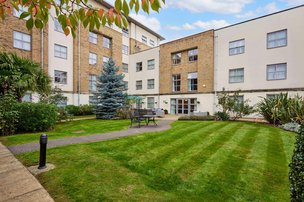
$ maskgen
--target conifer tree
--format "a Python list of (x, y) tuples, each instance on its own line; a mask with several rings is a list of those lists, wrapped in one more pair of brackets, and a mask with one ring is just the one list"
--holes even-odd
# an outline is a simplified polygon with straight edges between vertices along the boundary
[(118, 74), (118, 67), (116, 67), (115, 63), (112, 59), (108, 59), (110, 60), (104, 64), (104, 67), (100, 77), (98, 79), (97, 88), (97, 92), (95, 93), (96, 107), (95, 113), (97, 119), (116, 119), (116, 114), (118, 109), (124, 106), (125, 102), (125, 96), (123, 91), (125, 90), (125, 85), (123, 81), (124, 76), (122, 74)]

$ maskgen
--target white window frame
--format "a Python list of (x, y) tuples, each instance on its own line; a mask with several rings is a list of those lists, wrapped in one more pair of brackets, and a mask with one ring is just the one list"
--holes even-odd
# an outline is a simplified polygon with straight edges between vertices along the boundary
[(95, 44), (99, 43), (98, 42), (98, 35), (97, 34), (93, 32), (89, 32), (89, 42)]
[[(287, 63), (279, 63), (277, 64), (273, 64), (267, 65), (266, 72), (267, 70), (267, 81), (273, 81), (282, 80), (286, 80), (287, 78)], [(283, 66), (284, 71), (280, 71), (276, 69), (282, 68)], [(280, 74), (281, 76), (283, 72), (283, 77), (280, 76)], [(271, 69), (274, 69), (274, 71), (271, 71)], [(271, 79), (270, 77), (271, 75)]]
[(176, 75), (172, 75), (172, 91), (175, 92), (180, 92), (181, 90), (181, 75), (179, 74), (174, 74)]
[(147, 63), (147, 69), (150, 70), (154, 70), (155, 68), (155, 59), (150, 59), (152, 60), (148, 60)]
[(128, 73), (128, 64), (126, 63), (122, 63), (122, 71), (126, 73)]
[(103, 47), (106, 48), (110, 49), (111, 45), (111, 38), (107, 37), (108, 36), (103, 36)]
[(142, 42), (146, 44), (147, 44), (148, 40), (146, 36), (144, 35), (142, 35)]
[(149, 109), (153, 109), (155, 105), (155, 98), (153, 97), (147, 97), (147, 108)]
[(136, 83), (136, 90), (142, 90), (142, 80), (137, 80)]
[(238, 39), (240, 40), (230, 41), (229, 44), (229, 56), (237, 55), (245, 53), (245, 39)]
[(142, 62), (137, 62), (136, 65), (136, 72), (139, 72), (143, 70), (143, 66)]
[(62, 45), (56, 44), (54, 44), (54, 55), (55, 57), (63, 59), (67, 59), (67, 56), (68, 52), (67, 47)]
[(129, 55), (129, 47), (126, 45), (122, 45), (122, 54), (127, 55)]
[(89, 53), (89, 64), (92, 65), (96, 65), (97, 63), (97, 54), (90, 52)]
[(129, 36), (129, 30), (125, 28), (122, 28), (122, 34), (123, 36), (128, 38)]
[(193, 62), (198, 60), (198, 49), (196, 48), (194, 49), (192, 49), (188, 51), (188, 60), (189, 62)]
[(54, 83), (61, 84), (67, 84), (67, 72), (58, 70), (54, 70)]
[(150, 39), (149, 41), (150, 45), (154, 47), (155, 45), (155, 44), (154, 40)]
[(147, 82), (147, 89), (154, 89), (155, 87), (155, 79), (148, 79)]
[(13, 47), (19, 49), (25, 50), (27, 51), (31, 51), (31, 35), (21, 32), (15, 31), (14, 31), (13, 32)]
[[(229, 83), (244, 83), (244, 75), (245, 73), (244, 68), (236, 68), (234, 69), (229, 69)], [(242, 74), (239, 73), (242, 72)]]
[(192, 73), (188, 73), (188, 91), (197, 91), (198, 87), (198, 73), (196, 72), (190, 72)]
[(182, 56), (181, 52), (177, 52), (179, 53), (173, 53), (172, 56), (172, 63), (173, 65), (177, 65), (181, 63), (181, 60)]
[(108, 62), (110, 58), (106, 56), (103, 56), (103, 64), (104, 66), (107, 62), (108, 64)]
[[(285, 30), (274, 31), (276, 32), (267, 33), (267, 49), (271, 49), (276, 48), (283, 47), (287, 46), (287, 29), (283, 29)], [(279, 36), (282, 32), (284, 36), (283, 37)], [(274, 45), (271, 45), (272, 44)]]
[(97, 75), (93, 74), (89, 74), (89, 91), (94, 92), (98, 91), (97, 90)]
[(54, 30), (60, 32), (60, 33), (64, 33), (64, 32), (61, 25), (58, 20), (58, 18), (54, 18)]

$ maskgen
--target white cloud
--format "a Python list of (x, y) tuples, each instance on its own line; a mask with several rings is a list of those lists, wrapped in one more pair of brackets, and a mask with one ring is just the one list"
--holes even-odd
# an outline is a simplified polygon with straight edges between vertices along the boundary
[(129, 16), (146, 26), (150, 28), (151, 29), (156, 32), (160, 31), (161, 27), (160, 21), (156, 18), (147, 16), (145, 15), (139, 14), (135, 14), (131, 13)]
[(237, 13), (241, 12), (244, 6), (252, 2), (252, 0), (190, 0), (186, 1), (182, 0), (167, 0), (166, 3), (168, 7), (176, 7), (181, 9), (185, 9), (195, 13), (210, 12), (230, 14), (233, 13)]
[(285, 2), (290, 6), (296, 6), (302, 4), (304, 4), (304, 0), (282, 0)]
[(267, 4), (264, 8), (267, 14), (272, 13), (279, 11), (279, 10), (275, 2), (274, 2)]
[(236, 18), (247, 18), (245, 19), (251, 18), (258, 17), (256, 16), (263, 15), (273, 13), (279, 11), (278, 7), (277, 6), (276, 2), (272, 2), (262, 7), (258, 7), (257, 9), (253, 11), (249, 11), (244, 13), (235, 15)]
[(191, 24), (189, 23), (185, 23), (184, 25), (180, 26), (168, 26), (165, 28), (171, 30), (175, 31), (188, 30), (193, 30), (197, 29), (202, 30), (206, 30), (215, 29), (227, 26), (230, 24), (224, 20), (218, 20), (204, 21), (200, 21), (200, 20)]

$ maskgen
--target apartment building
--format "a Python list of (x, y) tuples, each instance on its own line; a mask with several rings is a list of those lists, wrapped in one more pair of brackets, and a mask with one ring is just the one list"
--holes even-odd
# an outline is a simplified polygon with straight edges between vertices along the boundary
[(304, 5), (279, 12), (230, 26), (215, 30), (215, 54), (214, 58), (215, 62), (215, 91), (220, 92), (224, 88), (228, 91), (232, 91), (241, 90), (240, 96), (240, 100), (250, 99), (252, 106), (260, 101), (261, 97), (274, 96), (282, 92), (287, 92), (291, 95), (298, 94), (304, 96), (304, 67), (303, 69), (304, 59), (303, 55), (304, 51), (304, 28), (303, 24), (304, 18)]
[[(96, 85), (97, 79), (101, 72), (103, 65), (109, 58), (113, 58), (117, 66), (121, 67), (121, 72), (125, 73), (125, 82), (128, 83), (129, 79), (129, 75), (128, 70), (130, 53), (134, 53), (158, 46), (163, 37), (139, 22), (128, 16), (129, 25), (128, 29), (121, 29), (114, 25), (100, 28), (91, 32), (87, 29), (80, 27), (77, 34), (76, 38), (69, 36), (65, 36), (59, 23), (58, 19), (54, 18), (54, 11), (52, 9), (48, 25), (42, 31), (35, 29), (29, 32), (26, 28), (24, 20), (19, 20), (20, 12), (14, 11), (14, 15), (1, 22), (0, 37), (0, 51), (16, 52), (20, 56), (29, 58), (40, 63), (43, 68), (53, 78), (53, 86), (62, 89), (64, 96), (68, 99), (61, 105), (72, 104), (76, 105), (83, 104), (89, 104), (91, 98), (96, 89)], [(106, 10), (113, 6), (104, 1), (101, 2), (92, 0), (89, 3), (96, 7), (103, 8)], [(27, 101), (35, 101), (35, 95), (29, 92), (27, 96)]]

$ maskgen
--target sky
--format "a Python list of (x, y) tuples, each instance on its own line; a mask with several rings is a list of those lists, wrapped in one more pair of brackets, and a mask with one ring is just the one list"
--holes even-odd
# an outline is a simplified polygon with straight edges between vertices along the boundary
[[(142, 12), (137, 14), (131, 13), (130, 16), (161, 35), (166, 39), (165, 42), (180, 38), (197, 33), (211, 29), (215, 29), (233, 24), (282, 10), (303, 4), (304, 4), (304, 0), (166, 0), (166, 4), (162, 8), (159, 13), (151, 12), (149, 15)], [(114, 0), (107, 0), (108, 2), (113, 4)]]

